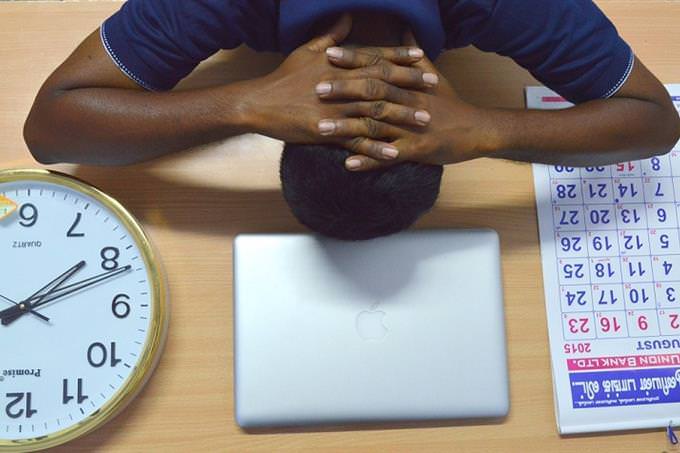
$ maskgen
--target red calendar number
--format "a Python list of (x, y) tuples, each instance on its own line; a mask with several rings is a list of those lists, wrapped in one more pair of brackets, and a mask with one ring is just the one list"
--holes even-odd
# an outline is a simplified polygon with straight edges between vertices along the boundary
[(680, 328), (680, 323), (678, 320), (678, 319), (680, 315), (676, 314), (669, 314), (670, 325), (673, 330)]
[(660, 334), (658, 318), (655, 311), (649, 310), (642, 310), (638, 311), (630, 310), (627, 312), (628, 320), (626, 329), (626, 323), (622, 323), (622, 334), (618, 335), (619, 337), (623, 337), (623, 331), (628, 330), (628, 335), (632, 337), (640, 337), (655, 336)]
[(638, 327), (641, 331), (645, 331), (648, 329), (649, 325), (647, 320), (647, 316), (642, 315), (637, 318), (637, 323)]
[(589, 318), (571, 318), (568, 322), (570, 332), (574, 334), (579, 333), (587, 333), (591, 330), (588, 326)]
[(604, 316), (599, 319), (600, 326), (605, 333), (612, 331), (617, 332), (621, 330), (621, 326), (618, 320), (614, 315), (611, 319), (611, 321), (608, 317)]
[[(603, 338), (622, 338), (628, 336), (628, 331), (626, 323), (623, 318), (626, 316), (625, 312), (601, 312), (596, 314), (596, 324), (598, 337)], [(642, 322), (643, 326), (649, 320), (645, 319)], [(629, 313), (630, 317), (634, 315)], [(631, 326), (634, 327), (635, 323)]]
[(617, 171), (622, 172), (627, 170), (628, 171), (632, 171), (636, 168), (633, 162), (628, 162), (626, 163), (621, 163), (617, 164)]
[(664, 335), (677, 335), (680, 330), (680, 311), (676, 310), (659, 310), (659, 315), (661, 323), (661, 333)]
[(596, 331), (598, 330), (593, 327), (596, 326), (592, 312), (583, 312), (579, 313), (575, 313), (563, 314), (563, 325), (562, 323), (564, 338), (566, 340), (577, 340), (596, 338)]

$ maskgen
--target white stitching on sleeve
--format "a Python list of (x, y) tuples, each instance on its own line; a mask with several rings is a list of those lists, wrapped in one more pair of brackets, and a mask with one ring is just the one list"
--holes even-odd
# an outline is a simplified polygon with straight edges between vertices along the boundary
[(137, 76), (130, 70), (122, 62), (115, 53), (110, 44), (106, 35), (105, 31), (106, 21), (100, 26), (100, 37), (103, 45), (107, 53), (119, 69), (129, 78), (144, 88), (150, 91), (159, 91), (154, 88)]
[(626, 70), (622, 76), (619, 80), (602, 98), (609, 98), (618, 92), (620, 88), (624, 85), (627, 80), (632, 72), (633, 66), (634, 66), (635, 56), (631, 48), (629, 61)]

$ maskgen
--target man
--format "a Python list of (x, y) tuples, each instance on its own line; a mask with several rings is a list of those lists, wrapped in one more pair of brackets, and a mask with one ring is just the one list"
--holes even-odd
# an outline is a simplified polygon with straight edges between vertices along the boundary
[[(611, 24), (590, 0), (330, 0), (317, 2), (306, 0), (132, 0), (102, 25), (100, 35), (92, 34), (51, 76), (40, 91), (25, 127), (25, 138), (34, 156), (44, 164), (64, 161), (100, 164), (130, 164), (237, 134), (255, 132), (296, 144), (325, 144), (345, 147), (353, 153), (344, 160), (347, 171), (357, 172), (378, 169), (407, 161), (441, 165), (482, 157), (490, 157), (570, 165), (598, 165), (646, 157), (670, 150), (680, 134), (677, 115), (663, 86), (636, 57)], [(436, 57), (443, 49), (471, 45), (511, 57), (548, 86), (579, 105), (566, 111), (533, 111), (485, 109), (464, 103), (416, 46), (418, 42), (430, 59)], [(349, 16), (337, 21), (330, 31), (296, 49), (276, 71), (263, 78), (206, 89), (182, 92), (167, 92), (202, 60), (218, 50), (246, 44), (258, 50), (291, 51), (314, 36), (317, 25), (351, 9), (392, 14), (413, 33), (405, 48), (355, 49), (337, 47), (353, 29)]]

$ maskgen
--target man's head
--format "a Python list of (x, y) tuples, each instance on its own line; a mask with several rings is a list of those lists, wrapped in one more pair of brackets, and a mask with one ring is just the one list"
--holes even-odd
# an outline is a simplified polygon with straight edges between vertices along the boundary
[(396, 233), (409, 227), (423, 214), (431, 209), (438, 197), (443, 167), (408, 162), (371, 172), (352, 172), (345, 169), (344, 162), (351, 154), (344, 149), (322, 145), (289, 145), (285, 146), (281, 160), (280, 173), (284, 196), (296, 218), (303, 224), (312, 230), (327, 236), (347, 240), (364, 240)]

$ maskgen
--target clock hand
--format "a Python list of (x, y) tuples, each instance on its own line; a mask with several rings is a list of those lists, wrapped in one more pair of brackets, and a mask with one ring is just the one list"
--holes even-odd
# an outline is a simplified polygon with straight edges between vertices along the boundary
[[(65, 272), (44, 286), (26, 299), (20, 302), (15, 306), (0, 312), (0, 320), (3, 325), (7, 325), (29, 312), (33, 312), (33, 307), (30, 300), (36, 299), (41, 300), (57, 289), (76, 273), (85, 265), (85, 261), (81, 261)], [(46, 290), (48, 291), (43, 294), (39, 294)]]
[(38, 290), (22, 302), (24, 302), (30, 299), (35, 298), (46, 289), (56, 285), (57, 286), (69, 279), (73, 275), (83, 267), (85, 266), (86, 262), (83, 260), (78, 263), (54, 279)]
[[(31, 309), (30, 313), (35, 316), (45, 321), (45, 322), (49, 322), (49, 318), (39, 313), (32, 310)], [(19, 303), (9, 298), (2, 295), (0, 295), (0, 299), (1, 298), (15, 305), (19, 305)]]
[[(31, 298), (27, 299), (27, 303), (31, 310), (48, 303), (62, 298), (66, 296), (121, 274), (131, 269), (133, 266), (128, 265), (123, 267), (97, 275), (67, 286), (54, 288), (48, 293), (42, 296), (34, 303), (30, 302)], [(22, 316), (26, 312), (15, 309), (18, 307), (12, 307), (0, 313), (0, 317), (3, 325), (8, 325)]]
[(0, 295), (0, 299), (1, 298), (15, 305), (19, 304), (18, 303), (7, 297), (2, 295)]
[(33, 309), (39, 307), (48, 303), (62, 298), (73, 293), (107, 280), (130, 270), (132, 268), (131, 264), (123, 267), (119, 268), (93, 276), (75, 283), (56, 289), (48, 294), (45, 298), (38, 301), (32, 304)]
[[(33, 304), (28, 301), (38, 297), (40, 301), (63, 284), (86, 264), (85, 261), (81, 261), (48, 283), (26, 299), (20, 302), (16, 305), (0, 312), (0, 320), (3, 325), (7, 325), (32, 310)], [(44, 294), (39, 294), (46, 290), (48, 291)]]

